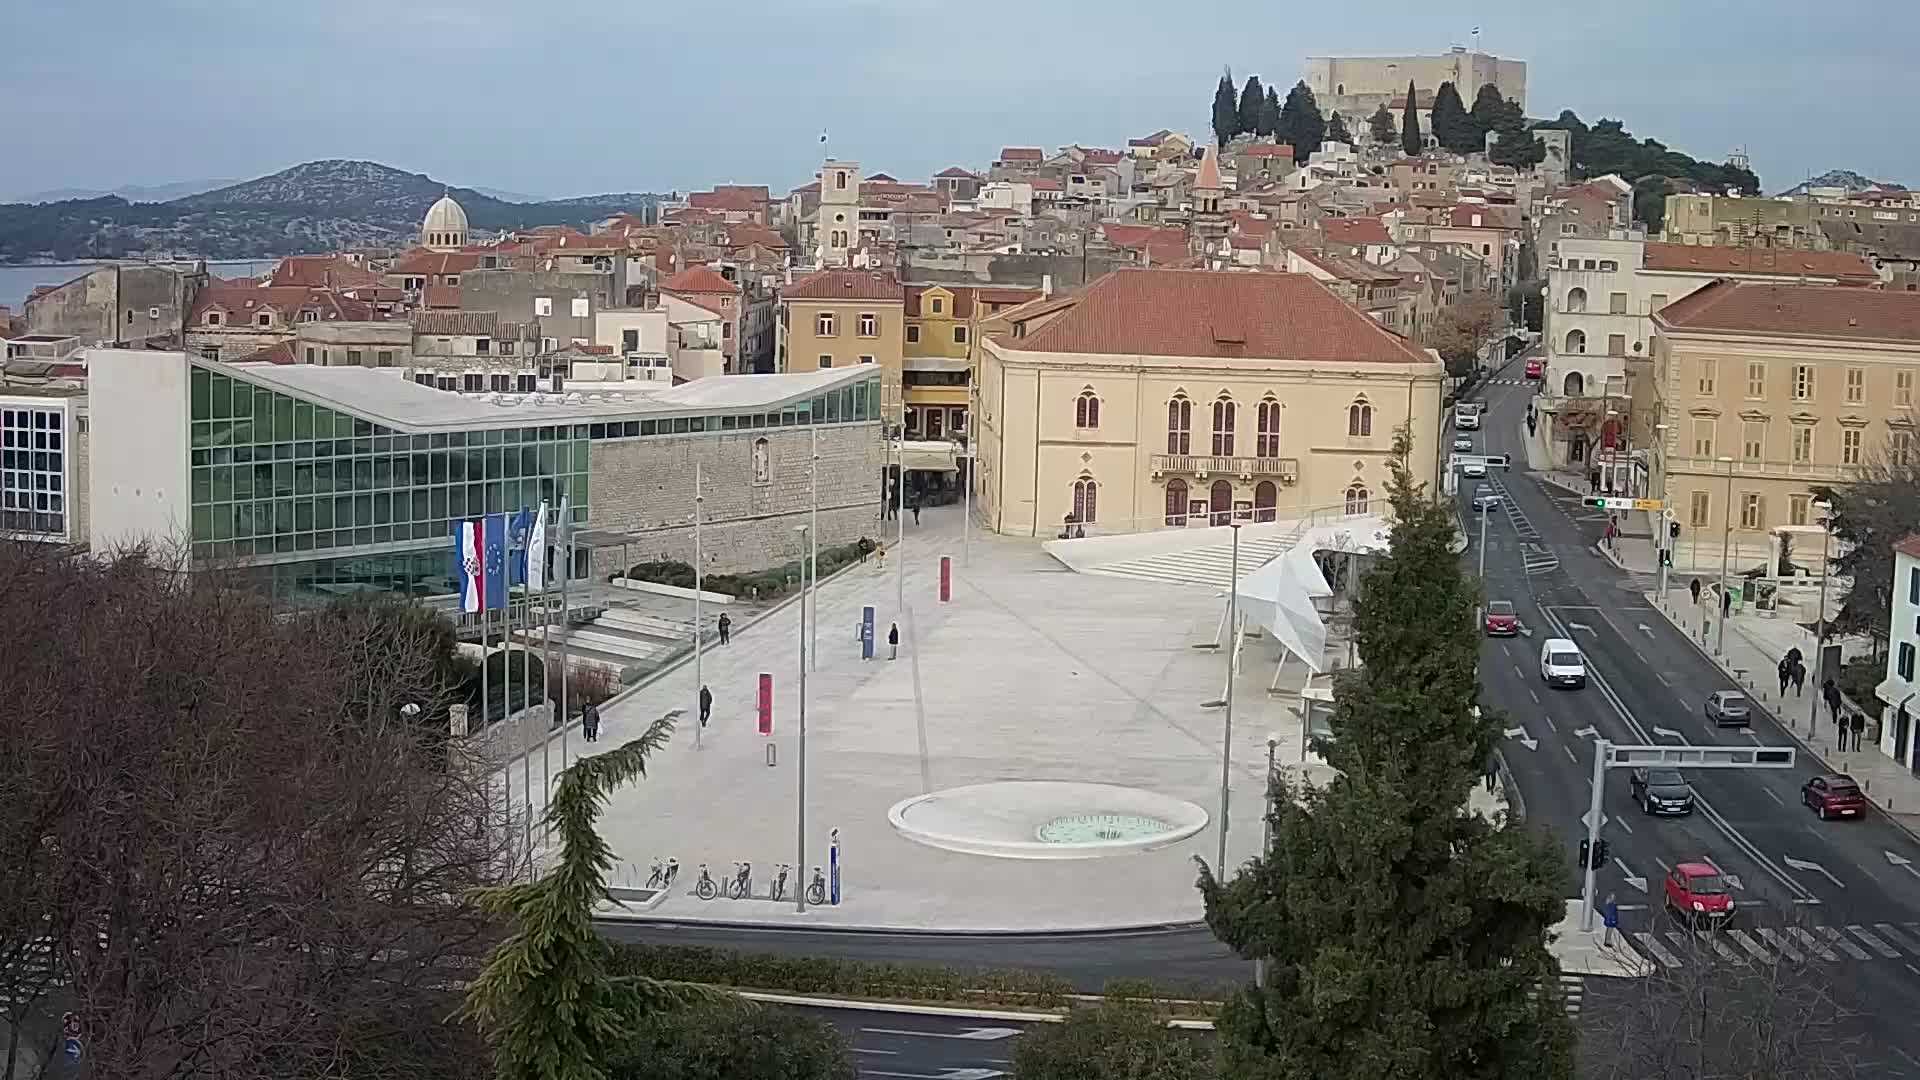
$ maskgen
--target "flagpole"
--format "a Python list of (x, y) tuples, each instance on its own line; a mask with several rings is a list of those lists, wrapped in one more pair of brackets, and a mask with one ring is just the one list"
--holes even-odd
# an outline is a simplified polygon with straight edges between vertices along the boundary
[[(548, 529), (548, 517), (551, 509), (543, 502), (539, 511), (538, 527), (541, 531), (540, 558), (540, 583), (543, 675), (542, 686), (542, 714), (549, 726), (549, 734), (552, 728), (551, 659), (550, 623), (551, 619), (551, 533)], [(565, 756), (563, 752), (563, 770), (565, 765)]]
[(693, 633), (695, 688), (695, 717), (694, 734), (696, 750), (703, 748), (702, 731), (705, 719), (700, 712), (701, 695), (704, 688), (703, 669), (703, 561), (702, 538), (703, 466), (696, 461), (694, 500), (694, 569), (695, 573), (694, 590), (695, 615)]
[(562, 770), (566, 770), (569, 757), (567, 725), (571, 715), (568, 706), (568, 686), (570, 669), (567, 650), (569, 619), (568, 586), (573, 566), (573, 542), (569, 503), (563, 496), (559, 523), (562, 556), (565, 564), (561, 572), (561, 608), (562, 630), (560, 642), (560, 686), (562, 750)]
[(810, 568), (812, 587), (804, 590), (803, 602), (808, 608), (809, 621), (808, 654), (808, 671), (817, 671), (817, 589), (819, 532), (818, 523), (818, 493), (817, 474), (820, 457), (818, 447), (818, 430), (815, 426), (812, 430), (812, 442), (810, 468)]

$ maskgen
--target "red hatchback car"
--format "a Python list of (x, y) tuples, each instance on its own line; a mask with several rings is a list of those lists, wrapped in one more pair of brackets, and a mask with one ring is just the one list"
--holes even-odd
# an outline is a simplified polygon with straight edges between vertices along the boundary
[(1528, 359), (1525, 365), (1525, 376), (1529, 379), (1541, 379), (1544, 375), (1544, 362), (1538, 358)]
[(1863, 792), (1848, 774), (1832, 774), (1813, 777), (1803, 785), (1802, 794), (1803, 802), (1814, 810), (1822, 820), (1834, 817), (1859, 817), (1864, 814), (1866, 802)]
[(1513, 636), (1519, 633), (1519, 621), (1512, 602), (1503, 600), (1487, 601), (1484, 620), (1485, 633), (1489, 636)]
[(1665, 906), (1677, 917), (1694, 925), (1705, 924), (1715, 926), (1722, 924), (1733, 915), (1734, 903), (1726, 881), (1717, 868), (1707, 862), (1685, 862), (1675, 866), (1665, 879)]

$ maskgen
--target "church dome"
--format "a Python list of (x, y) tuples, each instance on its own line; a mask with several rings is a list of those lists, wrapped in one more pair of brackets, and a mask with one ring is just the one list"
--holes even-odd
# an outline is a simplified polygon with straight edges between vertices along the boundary
[(466, 213), (460, 205), (448, 195), (444, 195), (428, 209), (423, 221), (420, 238), (422, 245), (431, 248), (456, 248), (464, 245), (467, 240), (469, 225)]

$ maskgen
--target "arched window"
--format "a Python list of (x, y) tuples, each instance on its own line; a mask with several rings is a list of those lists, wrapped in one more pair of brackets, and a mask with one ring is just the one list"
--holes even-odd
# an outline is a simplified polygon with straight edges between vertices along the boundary
[(1276, 519), (1277, 495), (1277, 486), (1271, 481), (1262, 481), (1255, 487), (1255, 522), (1271, 522)]
[(1168, 403), (1168, 422), (1167, 453), (1171, 455), (1185, 455), (1191, 453), (1191, 401), (1182, 394), (1176, 394)]
[(1566, 346), (1564, 351), (1571, 354), (1584, 354), (1586, 345), (1586, 337), (1583, 331), (1579, 329), (1573, 329), (1568, 332), (1566, 339)]
[(1165, 523), (1170, 526), (1183, 526), (1187, 523), (1188, 505), (1188, 487), (1184, 480), (1176, 478), (1168, 481), (1166, 488), (1166, 508)]
[(1349, 429), (1348, 433), (1350, 437), (1370, 437), (1372, 432), (1373, 408), (1364, 398), (1359, 398), (1349, 406)]
[(1574, 371), (1567, 374), (1563, 383), (1563, 396), (1570, 397), (1577, 397), (1582, 395), (1584, 391), (1584, 379), (1580, 372)]
[(1364, 484), (1356, 478), (1349, 486), (1345, 494), (1346, 512), (1351, 515), (1365, 514), (1369, 512), (1370, 493)]
[(1086, 388), (1077, 396), (1075, 404), (1075, 428), (1086, 430), (1098, 429), (1100, 425), (1100, 399), (1091, 388)]
[(1268, 396), (1257, 405), (1257, 423), (1256, 456), (1260, 458), (1277, 458), (1279, 454), (1280, 404), (1274, 397)]
[(1212, 414), (1212, 454), (1216, 456), (1232, 456), (1234, 452), (1234, 438), (1237, 407), (1231, 397), (1224, 393), (1213, 403)]
[(1569, 290), (1566, 300), (1566, 310), (1571, 313), (1582, 313), (1586, 311), (1587, 299), (1586, 291), (1580, 287), (1575, 287)]
[(1084, 474), (1073, 484), (1073, 510), (1075, 521), (1082, 524), (1094, 523), (1097, 519), (1097, 482), (1089, 475)]
[(754, 439), (751, 448), (751, 460), (754, 485), (762, 485), (771, 483), (770, 445), (768, 438), (763, 437)]
[(1233, 500), (1233, 491), (1231, 483), (1225, 480), (1216, 480), (1211, 486), (1209, 492), (1209, 523), (1213, 525), (1224, 525), (1230, 523)]

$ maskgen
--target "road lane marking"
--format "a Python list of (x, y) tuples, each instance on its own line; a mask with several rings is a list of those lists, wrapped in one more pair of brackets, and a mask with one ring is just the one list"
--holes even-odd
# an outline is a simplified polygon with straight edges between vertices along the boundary
[(1557, 733), (1558, 730), (1551, 717), (1545, 714), (1542, 714), (1542, 718), (1550, 729)]
[(1830, 962), (1837, 962), (1838, 956), (1829, 949), (1819, 940), (1806, 930), (1799, 927), (1788, 927), (1785, 933), (1808, 952)]
[(1672, 867), (1663, 859), (1656, 857), (1655, 860), (1656, 864), (1660, 866), (1663, 872), (1670, 872)]
[(1795, 963), (1805, 962), (1806, 956), (1794, 945), (1790, 944), (1781, 934), (1771, 928), (1758, 928), (1754, 932), (1776, 951)]
[(1513, 670), (1516, 676), (1524, 680), (1525, 676), (1522, 670), (1518, 664), (1513, 664)]
[(1879, 923), (1874, 926), (1882, 937), (1915, 955), (1920, 957), (1920, 943), (1890, 924), (1884, 923)]
[(1655, 673), (1657, 678), (1662, 684), (1670, 687), (1672, 685), (1663, 673), (1656, 671)]
[(1732, 939), (1761, 963), (1768, 964), (1773, 960), (1772, 954), (1749, 936), (1743, 929), (1732, 929), (1727, 932)]
[[(1622, 829), (1631, 834), (1633, 830), (1628, 822), (1624, 817), (1619, 819), (1609, 819), (1611, 823), (1619, 825)], [(1589, 781), (1589, 787), (1592, 785)]]
[(1569, 745), (1562, 744), (1562, 748), (1571, 761), (1578, 765), (1578, 759)]
[(1784, 801), (1776, 794), (1767, 788), (1763, 787), (1760, 789), (1770, 798), (1778, 804), (1784, 806)]
[(1870, 955), (1843, 935), (1835, 928), (1831, 926), (1821, 926), (1816, 928), (1819, 937), (1823, 939), (1830, 945), (1835, 946), (1856, 960), (1866, 960), (1871, 959)]
[(1643, 950), (1660, 963), (1669, 967), (1682, 967), (1681, 961), (1665, 948), (1651, 932), (1634, 932), (1633, 936)]
[(996, 1041), (1020, 1035), (1023, 1029), (1002, 1027), (973, 1027), (961, 1032), (939, 1032), (920, 1029), (889, 1029), (861, 1028), (862, 1033), (922, 1038), (932, 1038), (971, 1041)]
[(1529, 695), (1535, 704), (1539, 704), (1539, 698), (1536, 691), (1530, 687), (1528, 690)]
[(1848, 925), (1846, 930), (1884, 957), (1889, 958), (1900, 958), (1900, 953), (1870, 933), (1863, 927), (1855, 925)]
[(862, 1054), (892, 1056), (896, 1056), (900, 1051), (874, 1048), (855, 1047), (855, 1053)]

